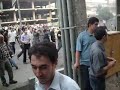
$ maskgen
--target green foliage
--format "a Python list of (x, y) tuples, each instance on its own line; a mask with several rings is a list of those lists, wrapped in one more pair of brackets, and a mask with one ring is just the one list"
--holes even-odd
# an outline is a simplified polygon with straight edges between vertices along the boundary
[(103, 7), (99, 5), (98, 6), (97, 10), (98, 18), (99, 18), (107, 21), (108, 20), (112, 18), (113, 18), (113, 14), (111, 13), (109, 8), (107, 7)]

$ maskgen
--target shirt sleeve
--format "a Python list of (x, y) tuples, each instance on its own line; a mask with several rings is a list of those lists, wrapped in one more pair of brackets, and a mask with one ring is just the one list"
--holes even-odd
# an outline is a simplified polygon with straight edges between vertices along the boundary
[(76, 47), (76, 51), (82, 51), (82, 35), (80, 34), (77, 39)]

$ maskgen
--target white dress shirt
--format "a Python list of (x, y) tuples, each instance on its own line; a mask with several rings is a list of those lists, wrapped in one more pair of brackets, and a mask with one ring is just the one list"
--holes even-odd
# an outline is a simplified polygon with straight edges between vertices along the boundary
[[(67, 76), (60, 73), (56, 71), (55, 74), (54, 78), (49, 88), (47, 89), (50, 90), (80, 90), (79, 86), (78, 85), (74, 80)], [(38, 80), (37, 81), (35, 85), (35, 90), (45, 90), (45, 89), (44, 85), (40, 84)]]

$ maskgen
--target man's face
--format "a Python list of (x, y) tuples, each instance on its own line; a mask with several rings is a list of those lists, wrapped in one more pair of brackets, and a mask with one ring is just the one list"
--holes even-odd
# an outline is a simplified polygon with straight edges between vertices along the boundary
[(98, 22), (94, 22), (96, 23), (90, 25), (90, 27), (93, 33), (95, 30), (98, 26)]
[(56, 65), (57, 64), (53, 64), (48, 57), (43, 56), (39, 57), (39, 58), (34, 55), (32, 55), (31, 58), (31, 63), (33, 71), (35, 75), (38, 79), (41, 84), (45, 84), (51, 82), (54, 76)]

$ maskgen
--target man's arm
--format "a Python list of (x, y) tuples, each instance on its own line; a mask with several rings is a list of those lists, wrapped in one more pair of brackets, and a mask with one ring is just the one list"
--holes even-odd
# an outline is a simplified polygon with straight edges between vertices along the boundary
[(103, 73), (108, 71), (110, 69), (115, 65), (116, 61), (112, 61), (108, 62), (108, 65), (104, 67), (102, 71)]
[(83, 46), (82, 39), (82, 35), (80, 34), (77, 39), (76, 48), (76, 61), (74, 65), (75, 69), (79, 67), (80, 65), (80, 55), (82, 51), (82, 44)]
[(80, 64), (80, 51), (76, 51), (76, 60), (74, 66), (75, 68), (79, 68)]

